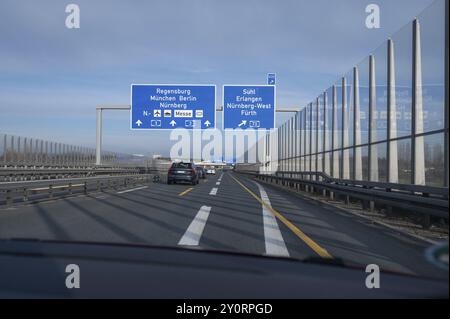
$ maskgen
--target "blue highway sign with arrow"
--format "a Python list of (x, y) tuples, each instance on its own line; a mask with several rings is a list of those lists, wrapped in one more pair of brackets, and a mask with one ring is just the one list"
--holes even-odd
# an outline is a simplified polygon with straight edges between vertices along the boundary
[(191, 129), (200, 129), (215, 128), (216, 94), (216, 85), (175, 85), (133, 84), (131, 87), (131, 129), (136, 130), (163, 130), (180, 128)]
[(272, 85), (224, 85), (223, 90), (223, 125), (224, 129), (234, 129), (238, 128), (245, 129), (273, 129), (275, 125), (275, 100), (276, 88)]
[(274, 73), (268, 73), (268, 79), (267, 84), (270, 85), (276, 85), (276, 74)]

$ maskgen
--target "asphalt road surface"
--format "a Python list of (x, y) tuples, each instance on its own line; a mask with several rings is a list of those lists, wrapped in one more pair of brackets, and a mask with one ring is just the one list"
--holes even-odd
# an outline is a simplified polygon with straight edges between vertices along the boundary
[(436, 268), (426, 260), (424, 253), (429, 244), (398, 234), (391, 230), (322, 204), (302, 198), (269, 185), (258, 183), (244, 176), (230, 172), (219, 172), (194, 186), (153, 183), (132, 188), (59, 199), (28, 205), (21, 204), (8, 208), (0, 207), (0, 238), (31, 238), (76, 241), (134, 243), (168, 246), (187, 246), (191, 248), (208, 249), (299, 258), (315, 257), (327, 259), (338, 258), (365, 266), (369, 264), (378, 264), (381, 269), (428, 277), (445, 277), (447, 273)]

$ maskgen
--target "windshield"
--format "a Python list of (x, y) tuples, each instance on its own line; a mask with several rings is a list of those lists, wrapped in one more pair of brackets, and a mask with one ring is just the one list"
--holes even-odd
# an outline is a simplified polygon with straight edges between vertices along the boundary
[(136, 244), (221, 254), (258, 256), (258, 260), (288, 259), (300, 263), (326, 264), (347, 269), (357, 267), (365, 278), (371, 267), (404, 275), (448, 281), (448, 254), (439, 250), (439, 267), (431, 260), (427, 248), (448, 242), (448, 109), (445, 0), (383, 1), (370, 5), (364, 1), (205, 1), (126, 1), (79, 0), (67, 5), (53, 0), (40, 0), (38, 6), (24, 0), (1, 0), (0, 11), (0, 240), (21, 239), (110, 244)]

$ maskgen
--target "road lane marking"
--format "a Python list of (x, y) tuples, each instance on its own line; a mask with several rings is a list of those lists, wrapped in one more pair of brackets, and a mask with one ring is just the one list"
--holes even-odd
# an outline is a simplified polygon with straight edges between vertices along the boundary
[(328, 253), (326, 249), (323, 248), (315, 242), (297, 227), (288, 220), (280, 213), (271, 206), (269, 205), (255, 194), (238, 180), (233, 176), (231, 176), (239, 185), (251, 195), (259, 202), (267, 208), (284, 224), (298, 237), (314, 251), (323, 258), (333, 258), (331, 254)]
[(221, 183), (220, 182), (216, 182), (216, 185), (220, 185)]
[(142, 186), (144, 187), (140, 187), (126, 190), (117, 192), (117, 194), (121, 194), (135, 191), (143, 189), (148, 188), (148, 186)]
[(101, 196), (94, 196), (94, 198), (99, 199), (104, 199), (108, 197), (109, 196), (103, 195)]
[(194, 189), (192, 188), (193, 187), (189, 188), (179, 194), (179, 196), (183, 196), (187, 194), (188, 193)]
[(207, 206), (202, 206), (191, 223), (182, 237), (178, 243), (178, 245), (191, 246), (198, 246), (201, 237), (208, 218), (210, 213), (211, 207)]
[(215, 195), (217, 194), (218, 188), (212, 188), (212, 189), (209, 194), (210, 195), (216, 196)]
[[(275, 215), (264, 205), (262, 205), (263, 219), (264, 233), (266, 254), (276, 256), (291, 257), (286, 246), (277, 222)], [(259, 184), (255, 182), (258, 187), (260, 194), (262, 200), (271, 206), (270, 200), (264, 188)]]

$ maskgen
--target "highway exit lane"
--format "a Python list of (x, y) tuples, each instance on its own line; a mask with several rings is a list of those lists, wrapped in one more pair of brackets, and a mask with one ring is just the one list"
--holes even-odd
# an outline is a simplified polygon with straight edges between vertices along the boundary
[[(310, 199), (282, 190), (273, 185), (257, 182), (264, 187), (269, 195), (272, 207), (279, 212), (316, 242), (319, 246), (324, 248), (331, 256), (362, 265), (377, 264), (383, 269), (416, 275), (431, 277), (448, 277), (448, 272), (443, 271), (431, 265), (425, 258), (425, 250), (431, 245), (422, 241), (405, 236), (383, 226), (371, 223), (364, 219)], [(293, 233), (281, 223), (279, 224), (290, 252), (295, 250), (297, 243), (292, 237)], [(254, 180), (242, 176), (238, 176), (242, 183), (255, 193), (258, 187)]]

